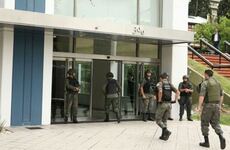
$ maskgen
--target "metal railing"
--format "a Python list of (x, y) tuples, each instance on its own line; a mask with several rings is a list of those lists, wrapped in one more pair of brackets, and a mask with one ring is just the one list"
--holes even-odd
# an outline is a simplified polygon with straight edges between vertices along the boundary
[(224, 41), (224, 52), (228, 53), (229, 55), (230, 53), (230, 43), (228, 41)]
[(226, 59), (225, 60), (229, 61), (230, 64), (230, 57), (229, 57), (218, 49), (216, 48), (205, 40), (206, 39), (200, 39), (200, 49), (202, 50), (203, 45), (206, 45), (209, 49), (210, 47), (211, 51), (215, 51), (213, 52), (217, 54), (218, 56), (219, 54), (219, 66), (221, 63), (222, 57)]
[(188, 45), (188, 49), (191, 53), (192, 51), (192, 59), (194, 59), (194, 55), (195, 55), (208, 65), (211, 69), (218, 68), (230, 68), (230, 64), (214, 64), (199, 53), (193, 48), (192, 47)]

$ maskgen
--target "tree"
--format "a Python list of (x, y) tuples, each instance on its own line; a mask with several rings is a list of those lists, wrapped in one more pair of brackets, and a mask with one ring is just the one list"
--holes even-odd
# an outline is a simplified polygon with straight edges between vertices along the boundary
[(191, 2), (189, 4), (189, 15), (192, 16), (199, 16), (205, 18), (208, 16), (206, 15), (211, 13), (210, 4), (210, 0), (191, 0)]
[(212, 44), (212, 42), (211, 37), (213, 33), (214, 33), (216, 28), (219, 30), (221, 37), (220, 49), (223, 50), (224, 48), (224, 41), (230, 41), (230, 19), (229, 19), (226, 17), (220, 17), (219, 23), (217, 24), (216, 22), (215, 24), (211, 23), (201, 24), (197, 24), (195, 27), (195, 33), (196, 31), (195, 38), (195, 42), (198, 42), (200, 38), (204, 38), (208, 40), (208, 42)]
[(222, 16), (224, 16), (228, 18), (229, 20), (230, 18), (230, 0), (223, 0), (221, 1), (220, 2), (218, 8), (218, 13), (217, 11), (218, 15), (218, 18)]

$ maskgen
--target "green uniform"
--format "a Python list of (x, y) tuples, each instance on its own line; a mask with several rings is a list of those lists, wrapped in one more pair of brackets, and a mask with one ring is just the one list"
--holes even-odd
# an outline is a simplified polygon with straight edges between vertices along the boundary
[(212, 77), (208, 78), (210, 79), (204, 81), (201, 85), (200, 94), (198, 95), (206, 97), (204, 99), (203, 108), (201, 116), (201, 127), (202, 133), (204, 136), (208, 136), (209, 132), (209, 122), (217, 134), (223, 134), (223, 132), (221, 128), (219, 123), (220, 117), (220, 98), (223, 94), (223, 91), (220, 84), (217, 80)]
[(169, 84), (171, 89), (171, 93), (172, 91), (176, 92), (177, 91), (175, 87), (171, 84), (169, 83), (167, 79), (164, 79), (163, 82), (159, 82), (157, 85), (157, 87), (158, 91), (162, 91), (162, 102), (158, 104), (156, 112), (156, 123), (162, 128), (167, 128), (167, 120), (170, 114), (171, 108), (171, 100), (165, 100), (164, 97), (164, 93), (165, 95), (163, 88), (163, 84)]
[(156, 110), (156, 100), (154, 98), (155, 94), (156, 96), (155, 90), (155, 86), (156, 84), (150, 79), (151, 80), (144, 79), (142, 83), (141, 82), (141, 87), (143, 87), (144, 95), (145, 93), (146, 98), (143, 98), (143, 103), (142, 112), (144, 113), (148, 113), (155, 114)]
[(109, 79), (107, 84), (105, 86), (104, 84), (103, 90), (105, 94), (105, 111), (106, 115), (109, 115), (110, 109), (111, 104), (112, 104), (113, 112), (116, 112), (114, 113), (119, 114), (119, 93), (121, 90), (120, 86), (117, 81), (113, 79)]

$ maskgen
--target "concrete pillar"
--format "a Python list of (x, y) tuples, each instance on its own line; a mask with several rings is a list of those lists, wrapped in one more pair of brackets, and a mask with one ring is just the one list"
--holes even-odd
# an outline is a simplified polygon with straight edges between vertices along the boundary
[(0, 121), (4, 121), (6, 126), (10, 126), (11, 120), (11, 109), (12, 81), (13, 60), (13, 47), (14, 35), (14, 31), (13, 27), (8, 26), (4, 26), (6, 27), (0, 28)]
[(47, 29), (45, 30), (44, 39), (44, 50), (43, 69), (43, 83), (42, 108), (42, 125), (45, 125), (50, 124), (51, 120), (50, 121), (51, 115), (51, 104), (52, 94), (51, 96), (52, 90), (52, 71), (53, 53), (53, 32), (51, 29)]
[(15, 9), (15, 0), (0, 0), (0, 8), (14, 9)]
[[(166, 72), (169, 73), (170, 77), (170, 81), (174, 84), (175, 87), (178, 87), (180, 81), (181, 83), (182, 79), (182, 76), (186, 74), (187, 74), (187, 44), (176, 44), (172, 45), (168, 45), (162, 46), (162, 51), (161, 64), (162, 64), (161, 68), (162, 72)], [(162, 23), (162, 27), (165, 28), (171, 29), (182, 30), (187, 31), (188, 8), (188, 0), (183, 1), (177, 0), (163, 0), (163, 10), (162, 15), (163, 13)], [(172, 117), (176, 118), (177, 117), (179, 116), (179, 107), (178, 103), (173, 105), (172, 113)]]

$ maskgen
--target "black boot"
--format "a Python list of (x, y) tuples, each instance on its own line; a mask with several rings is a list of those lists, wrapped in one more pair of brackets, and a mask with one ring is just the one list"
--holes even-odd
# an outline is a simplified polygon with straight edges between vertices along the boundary
[(120, 123), (120, 117), (119, 113), (116, 113), (117, 122)]
[(182, 116), (180, 116), (179, 121), (182, 121)]
[(166, 140), (168, 140), (170, 135), (171, 135), (171, 133), (168, 129), (167, 131), (167, 128), (163, 128), (162, 130), (162, 134), (160, 138), (162, 140), (168, 141)]
[(78, 123), (77, 117), (73, 117), (73, 123)]
[(226, 145), (226, 141), (222, 134), (218, 134), (219, 136), (220, 141), (220, 145), (221, 149), (225, 149)]
[(144, 113), (142, 115), (142, 119), (145, 123), (147, 120), (147, 115), (148, 114)]
[(210, 147), (209, 140), (208, 136), (204, 136), (204, 140), (206, 140), (204, 142), (199, 144), (200, 146), (209, 148)]
[(187, 120), (189, 121), (193, 121), (190, 116)]
[(148, 120), (153, 121), (155, 121), (155, 114), (151, 113), (149, 113), (148, 116)]
[(64, 123), (67, 123), (68, 121), (68, 117), (66, 115), (64, 118)]
[(106, 118), (105, 118), (104, 122), (109, 122), (109, 114), (106, 114)]

